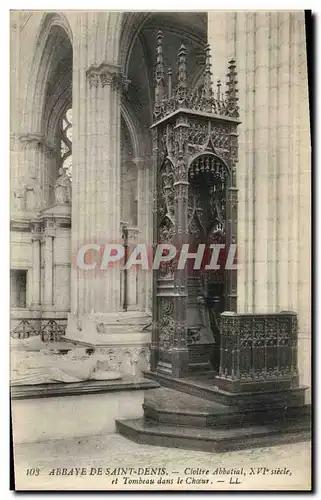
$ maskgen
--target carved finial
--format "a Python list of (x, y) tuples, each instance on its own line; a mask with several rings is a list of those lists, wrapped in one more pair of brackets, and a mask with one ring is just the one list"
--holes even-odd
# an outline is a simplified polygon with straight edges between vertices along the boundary
[(228, 90), (226, 91), (228, 104), (230, 111), (231, 116), (238, 116), (238, 104), (237, 106), (238, 99), (237, 95), (238, 91), (237, 86), (238, 81), (237, 80), (237, 76), (235, 60), (231, 59), (229, 62), (227, 78), (227, 84)]
[(221, 99), (221, 81), (219, 78), (217, 81), (217, 100), (220, 101)]
[(206, 111), (211, 112), (212, 108), (212, 98), (213, 94), (212, 83), (211, 59), (210, 49), (210, 45), (208, 43), (205, 48), (205, 56), (206, 56), (205, 60), (204, 81), (204, 85), (205, 97), (207, 102), (206, 107)]
[(205, 62), (204, 80), (206, 96), (210, 97), (212, 90), (212, 80), (211, 61), (210, 46), (208, 43), (205, 48), (206, 59)]
[(168, 69), (167, 76), (168, 74), (168, 98), (171, 98), (172, 96), (172, 71), (170, 66)]
[(156, 74), (155, 78), (156, 82), (155, 93), (155, 104), (159, 104), (163, 96), (164, 80), (164, 72), (163, 49), (163, 33), (160, 31), (158, 31), (156, 36), (157, 40), (156, 63)]
[(178, 54), (178, 89), (186, 89), (187, 87), (187, 59), (186, 61), (187, 52), (186, 48), (184, 44), (182, 44), (179, 49)]

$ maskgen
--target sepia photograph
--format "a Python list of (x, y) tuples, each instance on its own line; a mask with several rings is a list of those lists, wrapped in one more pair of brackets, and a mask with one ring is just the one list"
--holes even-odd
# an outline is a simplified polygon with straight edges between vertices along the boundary
[(311, 492), (312, 349), (311, 196), (311, 113), (312, 11), (292, 10), (125, 11), (109, 10), (10, 10), (10, 268), (10, 333), (10, 377), (10, 390), (13, 491), (196, 491), (298, 491)]

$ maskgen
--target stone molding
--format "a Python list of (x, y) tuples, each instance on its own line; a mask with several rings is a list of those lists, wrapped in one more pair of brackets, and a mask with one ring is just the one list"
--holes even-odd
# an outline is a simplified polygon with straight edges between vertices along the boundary
[(59, 205), (55, 205), (39, 213), (38, 219), (37, 223), (43, 227), (45, 232), (50, 236), (55, 236), (56, 229), (61, 227), (61, 225), (70, 224), (71, 220), (70, 206)]
[(37, 221), (36, 222), (32, 222), (30, 225), (30, 228), (32, 236), (32, 241), (41, 241), (41, 240), (43, 237), (43, 233), (41, 224)]
[(86, 74), (90, 87), (96, 87), (94, 88), (109, 86), (114, 90), (120, 92), (126, 91), (130, 82), (127, 78), (122, 72), (120, 66), (107, 63), (103, 63), (99, 65), (92, 65), (87, 69)]
[(36, 150), (42, 147), (46, 153), (52, 154), (56, 152), (56, 146), (47, 141), (44, 135), (39, 133), (28, 133), (19, 135), (19, 139), (24, 149), (32, 150)]
[[(87, 381), (76, 383), (69, 383), (59, 384), (55, 383), (49, 384), (42, 384), (30, 386), (18, 385), (11, 387), (12, 400), (17, 400), (45, 398), (71, 396), (71, 395), (75, 396), (87, 394), (101, 394), (109, 392), (129, 391), (133, 389), (136, 394), (138, 390), (159, 388), (159, 384), (156, 382), (142, 378), (138, 379), (136, 378), (132, 380), (127, 376), (124, 380), (111, 381)], [(80, 401), (81, 398), (76, 398)]]
[(25, 232), (30, 232), (30, 217), (16, 217), (16, 216), (10, 219), (10, 230), (12, 231)]
[(136, 165), (138, 171), (139, 170), (144, 170), (150, 166), (148, 165), (152, 162), (151, 161), (150, 157), (146, 157), (138, 157), (132, 158), (132, 162)]
[(42, 144), (44, 140), (44, 136), (43, 134), (33, 133), (26, 133), (28, 134), (23, 134), (19, 136), (19, 139), (22, 144), (25, 148), (26, 149), (36, 149)]

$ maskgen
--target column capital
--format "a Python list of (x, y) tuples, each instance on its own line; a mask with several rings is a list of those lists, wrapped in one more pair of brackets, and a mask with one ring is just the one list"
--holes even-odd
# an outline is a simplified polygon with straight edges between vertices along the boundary
[(139, 229), (136, 227), (129, 227), (127, 228), (128, 232), (128, 242), (131, 243), (136, 242), (138, 238), (139, 233)]
[(90, 87), (100, 87), (111, 86), (112, 89), (119, 92), (126, 91), (130, 82), (127, 78), (122, 71), (121, 66), (104, 62), (99, 65), (92, 65), (87, 69), (86, 74)]

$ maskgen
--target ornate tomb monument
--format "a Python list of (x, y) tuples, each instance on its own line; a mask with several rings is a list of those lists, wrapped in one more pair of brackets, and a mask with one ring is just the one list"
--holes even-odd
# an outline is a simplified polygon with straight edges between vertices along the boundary
[(205, 47), (205, 65), (203, 74), (195, 87), (189, 86), (187, 48), (182, 44), (178, 52), (176, 77), (164, 66), (163, 35), (158, 31), (155, 88), (154, 121), (152, 125), (154, 161), (154, 194), (153, 227), (154, 256), (160, 245), (169, 256), (173, 247), (178, 251), (175, 257), (164, 261), (153, 277), (153, 318), (150, 372), (144, 374), (164, 386), (146, 393), (144, 407), (144, 419), (118, 422), (118, 431), (139, 442), (213, 451), (305, 439), (309, 432), (309, 407), (305, 405), (305, 387), (299, 386), (297, 362), (297, 315), (293, 312), (266, 314), (242, 314), (237, 311), (237, 191), (238, 133), (239, 119), (236, 63), (232, 59), (228, 65), (226, 92), (222, 92), (220, 81), (213, 87), (209, 45)]

